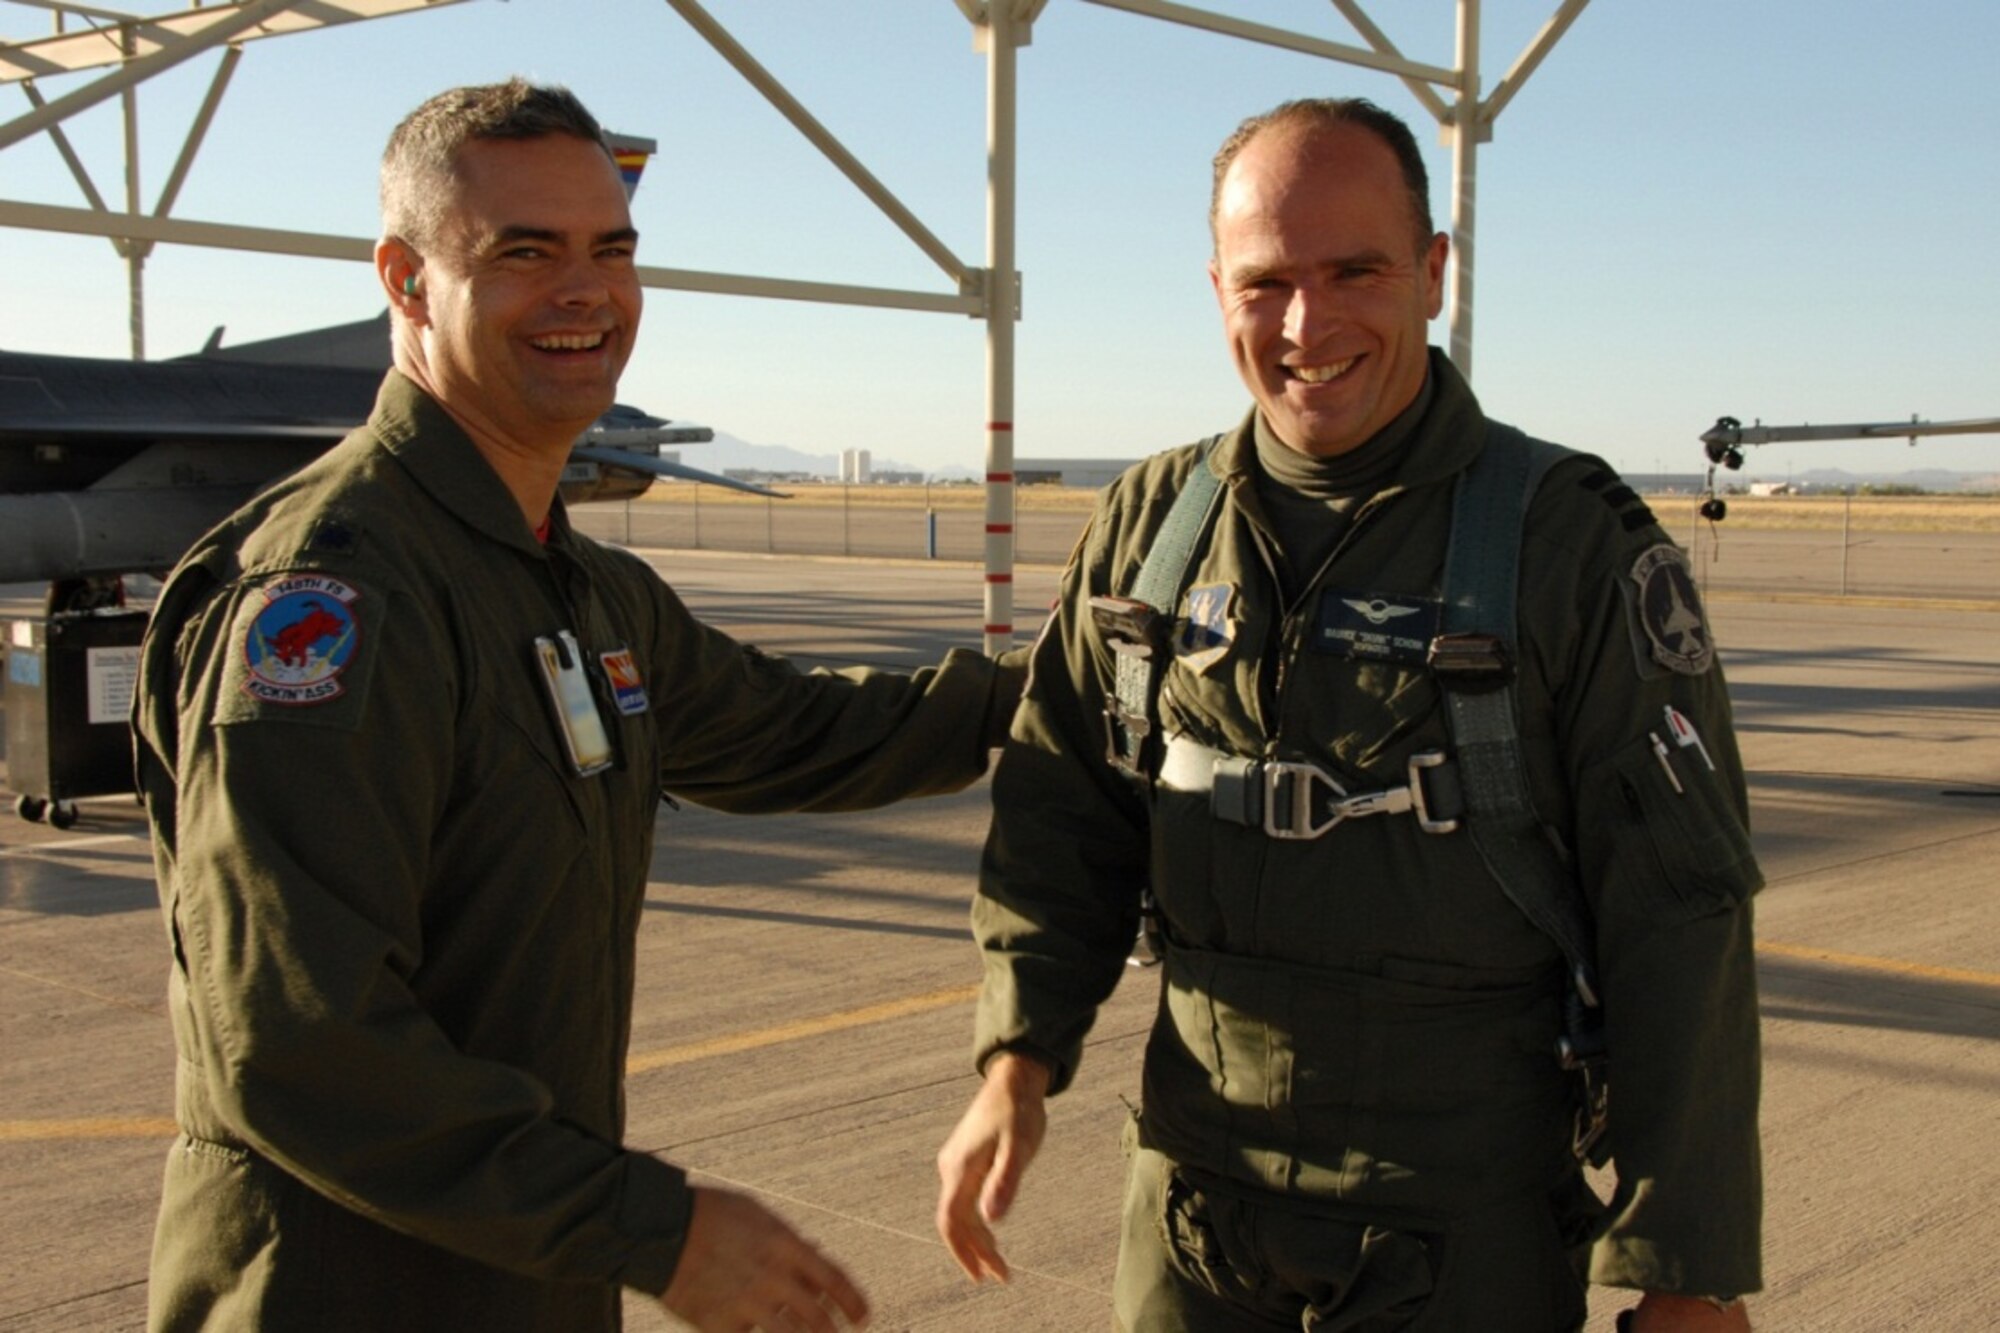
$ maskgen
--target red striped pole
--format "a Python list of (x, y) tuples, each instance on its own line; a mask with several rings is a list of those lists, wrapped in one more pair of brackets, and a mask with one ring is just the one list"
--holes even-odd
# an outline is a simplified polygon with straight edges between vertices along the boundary
[(988, 259), (986, 278), (987, 369), (984, 648), (992, 656), (1012, 647), (1015, 497), (1014, 428), (1015, 321), (1019, 316), (1015, 242), (1016, 43), (1012, 2), (987, 5), (983, 30), (988, 76), (987, 126), (989, 157), (987, 225)]

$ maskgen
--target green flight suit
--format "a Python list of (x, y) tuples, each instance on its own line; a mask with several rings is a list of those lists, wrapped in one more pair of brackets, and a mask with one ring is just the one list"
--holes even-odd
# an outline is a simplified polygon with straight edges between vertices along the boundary
[[(1282, 1282), (1241, 1268), (1239, 1238), (1297, 1216), (1351, 1235), (1348, 1269), (1372, 1246), (1379, 1282), (1289, 1291), (1327, 1329), (1376, 1300), (1391, 1327), (1507, 1329), (1560, 1329), (1583, 1319), (1582, 1265), (1594, 1282), (1702, 1294), (1740, 1294), (1760, 1286), (1759, 1055), (1749, 896), (1762, 883), (1748, 844), (1745, 791), (1724, 682), (1682, 559), (1639, 499), (1598, 460), (1578, 455), (1552, 468), (1529, 504), (1520, 559), (1517, 708), (1536, 811), (1576, 866), (1592, 916), (1611, 1057), (1611, 1132), (1618, 1186), (1607, 1210), (1585, 1193), (1571, 1149), (1572, 1087), (1551, 1053), (1562, 1028), (1560, 954), (1505, 897), (1465, 832), (1425, 833), (1410, 813), (1353, 819), (1312, 840), (1280, 840), (1212, 813), (1208, 794), (1131, 780), (1105, 761), (1115, 654), (1086, 609), (1091, 595), (1127, 595), (1199, 450), (1189, 446), (1143, 461), (1106, 490), (1069, 570), (993, 783), (995, 812), (973, 918), (986, 965), (975, 1056), (1015, 1047), (1049, 1060), (1058, 1092), (1072, 1078), (1097, 1006), (1119, 981), (1149, 885), (1167, 942), (1158, 1015), (1146, 1053), (1128, 1227), (1119, 1286), (1121, 1316), (1146, 1329), (1178, 1326), (1144, 1310), (1154, 1263), (1199, 1286)], [(1452, 749), (1440, 687), (1423, 658), (1435, 621), (1455, 477), (1483, 445), (1486, 423), (1466, 384), (1434, 349), (1429, 393), (1391, 479), (1364, 504), (1304, 593), (1285, 606), (1254, 497), (1254, 414), (1213, 451), (1222, 491), (1218, 518), (1191, 565), (1157, 699), (1163, 733), (1228, 755), (1318, 763), (1352, 794), (1403, 787), (1412, 755)], [(1714, 766), (1668, 734), (1667, 707), (1688, 720)], [(1216, 1223), (1216, 1199), (1259, 1220)]]
[[(662, 790), (726, 810), (849, 809), (964, 787), (984, 771), (990, 709), (1003, 725), (1013, 701), (989, 660), (964, 651), (912, 676), (862, 670), (805, 673), (700, 624), (643, 561), (575, 534), (559, 508), (541, 545), (498, 477), (440, 406), (393, 372), (366, 427), (198, 542), (165, 587), (145, 646), (135, 725), (167, 930), (180, 1135), (169, 1156), (150, 1281), (154, 1329), (587, 1331), (617, 1328), (621, 1284), (657, 1294), (672, 1278), (692, 1206), (683, 1171), (621, 1144), (635, 949)], [(551, 708), (534, 641), (573, 630), (615, 758), (605, 771), (580, 776)]]

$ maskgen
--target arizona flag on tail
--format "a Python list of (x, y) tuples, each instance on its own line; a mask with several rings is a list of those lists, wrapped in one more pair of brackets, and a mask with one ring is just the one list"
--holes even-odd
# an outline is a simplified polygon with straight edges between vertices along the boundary
[(657, 150), (656, 140), (606, 131), (605, 140), (612, 153), (623, 180), (629, 201), (635, 193), (648, 160)]

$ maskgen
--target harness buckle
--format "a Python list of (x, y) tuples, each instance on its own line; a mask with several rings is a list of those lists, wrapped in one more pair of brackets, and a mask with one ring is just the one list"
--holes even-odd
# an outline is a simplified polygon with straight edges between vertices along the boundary
[(1434, 817), (1432, 803), (1440, 799), (1451, 805), (1450, 793), (1427, 793), (1425, 774), (1449, 775), (1448, 758), (1442, 751), (1426, 751), (1409, 758), (1404, 785), (1353, 795), (1322, 767), (1308, 761), (1254, 760), (1243, 758), (1216, 758), (1211, 769), (1211, 810), (1221, 818), (1259, 828), (1268, 836), (1280, 840), (1307, 840), (1320, 837), (1345, 820), (1387, 814), (1416, 813), (1420, 829), (1427, 834), (1451, 833), (1460, 827), (1459, 817)]
[(1500, 688), (1510, 683), (1514, 674), (1514, 664), (1508, 643), (1496, 635), (1473, 633), (1438, 634), (1431, 641), (1427, 655), (1427, 664), (1445, 687), (1476, 693)]
[[(1262, 826), (1267, 836), (1285, 840), (1305, 840), (1319, 837), (1347, 817), (1345, 788), (1317, 765), (1307, 762), (1273, 760), (1263, 763), (1261, 775), (1264, 793)], [(1324, 784), (1336, 801), (1326, 818), (1317, 817), (1315, 811), (1316, 784)]]
[(1107, 740), (1105, 756), (1107, 763), (1117, 770), (1136, 776), (1143, 775), (1137, 759), (1146, 738), (1152, 730), (1152, 723), (1147, 717), (1124, 712), (1115, 701), (1108, 701), (1103, 713), (1106, 722)]
[(1442, 771), (1448, 756), (1440, 749), (1413, 754), (1408, 761), (1408, 788), (1414, 813), (1421, 831), (1427, 834), (1446, 834), (1458, 831), (1463, 820), (1456, 816), (1437, 818), (1432, 815), (1425, 783), (1425, 774), (1429, 771)]

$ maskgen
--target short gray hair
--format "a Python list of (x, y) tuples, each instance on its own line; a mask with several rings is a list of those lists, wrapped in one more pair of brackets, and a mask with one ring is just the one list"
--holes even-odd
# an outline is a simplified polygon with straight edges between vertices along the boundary
[(598, 144), (610, 158), (601, 126), (575, 95), (561, 86), (540, 87), (517, 77), (504, 83), (454, 88), (432, 97), (409, 114), (392, 132), (381, 163), (380, 194), (383, 234), (402, 239), (420, 252), (434, 242), (459, 152), (473, 140), (524, 140), (559, 134)]

